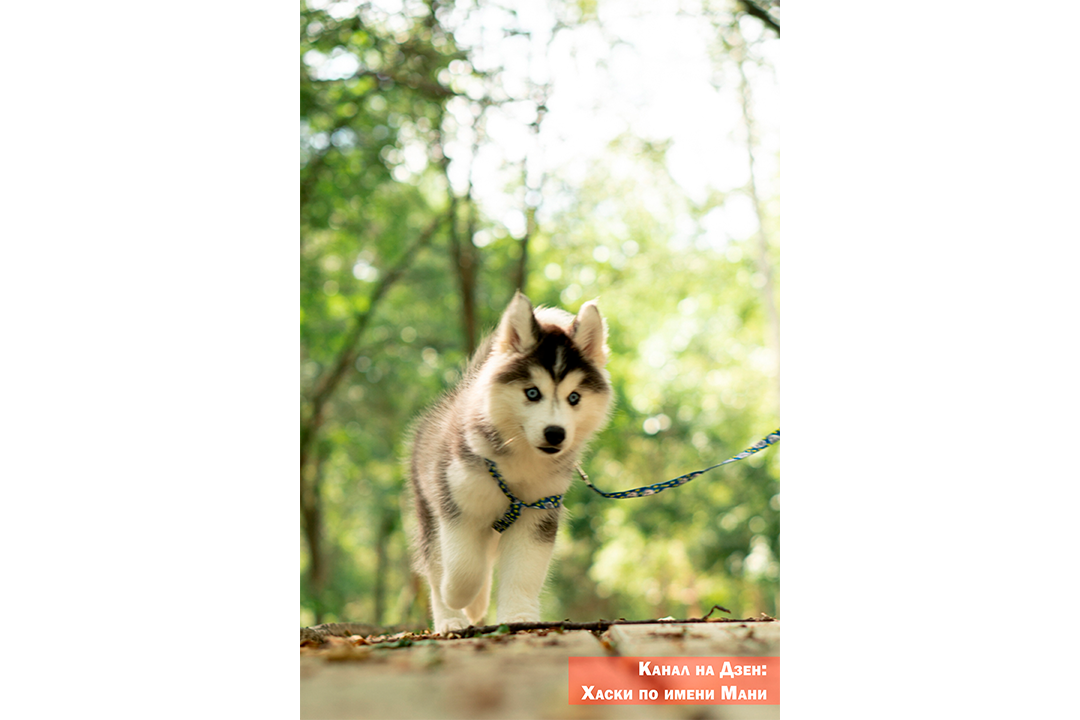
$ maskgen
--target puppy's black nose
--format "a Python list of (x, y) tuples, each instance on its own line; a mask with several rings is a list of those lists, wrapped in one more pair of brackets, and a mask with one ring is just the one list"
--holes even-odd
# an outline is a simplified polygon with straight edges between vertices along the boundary
[(562, 443), (566, 435), (564, 428), (557, 426), (549, 426), (544, 429), (544, 436), (547, 442), (551, 445), (556, 446)]

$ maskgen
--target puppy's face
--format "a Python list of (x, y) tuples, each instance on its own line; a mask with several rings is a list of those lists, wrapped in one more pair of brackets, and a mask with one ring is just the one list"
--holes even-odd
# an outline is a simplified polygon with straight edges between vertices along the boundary
[(507, 368), (501, 381), (497, 383), (491, 395), (490, 417), (510, 443), (528, 446), (531, 451), (550, 456), (556, 456), (579, 447), (600, 428), (607, 416), (610, 396), (606, 383), (582, 369), (573, 369), (560, 376), (529, 358), (520, 358), (517, 366)]
[(518, 294), (505, 313), (496, 338), (492, 391), (489, 397), (489, 417), (506, 439), (507, 450), (526, 445), (530, 452), (556, 457), (578, 448), (602, 426), (608, 414), (611, 392), (603, 366), (607, 362), (606, 329), (595, 302), (586, 303), (576, 317), (559, 310), (545, 309), (534, 312), (527, 299)]

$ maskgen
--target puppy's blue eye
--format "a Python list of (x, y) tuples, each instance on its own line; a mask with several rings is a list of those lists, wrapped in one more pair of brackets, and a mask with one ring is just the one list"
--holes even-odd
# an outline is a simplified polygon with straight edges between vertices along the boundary
[(568, 397), (568, 401), (570, 405), (577, 405), (582, 397), (576, 391), (571, 393)]
[(527, 389), (526, 388), (525, 393), (526, 397), (531, 401), (537, 401), (541, 399), (541, 394), (539, 390), (535, 387), (531, 387)]

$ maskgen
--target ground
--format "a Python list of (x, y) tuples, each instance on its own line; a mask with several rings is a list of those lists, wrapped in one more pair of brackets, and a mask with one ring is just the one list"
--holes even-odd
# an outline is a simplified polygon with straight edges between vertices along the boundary
[(577, 705), (568, 703), (568, 658), (612, 656), (690, 658), (715, 657), (779, 657), (779, 621), (764, 618), (743, 620), (558, 623), (471, 628), (445, 638), (424, 632), (379, 633), (376, 628), (360, 625), (325, 625), (301, 630), (301, 717), (308, 720), (350, 718), (376, 720), (461, 718), (465, 720), (559, 718), (577, 719), (674, 718), (754, 720), (779, 717), (779, 705), (688, 704), (684, 705)]

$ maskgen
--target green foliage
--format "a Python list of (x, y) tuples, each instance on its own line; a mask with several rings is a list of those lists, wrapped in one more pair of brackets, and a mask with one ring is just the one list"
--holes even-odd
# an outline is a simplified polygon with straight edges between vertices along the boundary
[[(401, 502), (409, 423), (457, 380), (466, 358), (458, 267), (451, 257), (451, 230), (474, 252), (478, 267), (475, 292), (479, 328), (490, 329), (510, 298), (522, 245), (509, 229), (451, 190), (443, 148), (448, 102), (458, 94), (454, 80), (470, 57), (442, 25), (451, 3), (409, 4), (399, 17), (380, 16), (367, 5), (343, 19), (305, 6), (301, 9), (301, 421), (313, 438), (304, 501), (318, 500), (325, 580), (312, 585), (310, 547), (302, 532), (301, 622), (362, 621), (380, 624), (426, 623), (426, 589), (411, 575)], [(534, 303), (576, 308), (596, 296), (609, 323), (616, 411), (587, 456), (585, 470), (602, 490), (624, 489), (666, 480), (727, 458), (779, 426), (778, 374), (753, 238), (719, 245), (704, 240), (703, 218), (725, 200), (720, 192), (695, 206), (666, 172), (666, 145), (625, 135), (612, 144), (582, 182), (553, 175), (547, 193), (561, 198), (542, 218), (528, 245), (528, 293)], [(779, 587), (779, 446), (655, 497), (608, 501), (579, 484), (570, 489), (543, 617), (576, 619), (702, 616), (715, 603), (731, 608), (736, 617), (776, 612)], [(341, 380), (319, 412), (315, 397), (337, 360), (348, 352), (360, 317), (366, 321)], [(407, 258), (407, 271), (378, 299), (374, 291), (418, 236), (436, 226), (430, 245)], [(596, 2), (575, 2), (583, 23), (596, 17)], [(478, 244), (459, 230), (473, 211)], [(767, 236), (778, 212), (778, 199), (768, 198)], [(776, 276), (775, 243), (765, 258)]]

